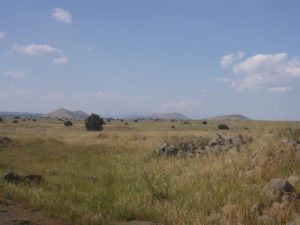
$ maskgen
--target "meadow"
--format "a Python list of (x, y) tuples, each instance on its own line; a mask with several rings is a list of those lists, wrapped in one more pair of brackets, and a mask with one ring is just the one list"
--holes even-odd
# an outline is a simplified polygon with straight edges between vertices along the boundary
[[(0, 136), (6, 136), (12, 139), (12, 143), (8, 146), (0, 148), (0, 175), (10, 171), (22, 174), (41, 174), (45, 180), (40, 184), (12, 184), (0, 179), (0, 193), (2, 198), (9, 198), (35, 209), (39, 209), (47, 215), (65, 219), (73, 224), (91, 225), (118, 224), (123, 221), (137, 220), (148, 221), (167, 225), (232, 224), (254, 225), (258, 223), (256, 215), (250, 212), (251, 205), (261, 200), (260, 190), (273, 178), (284, 178), (300, 174), (300, 164), (294, 152), (288, 147), (282, 145), (282, 138), (300, 137), (300, 122), (244, 121), (222, 121), (228, 125), (230, 129), (223, 132), (230, 136), (239, 134), (252, 138), (252, 142), (243, 146), (240, 152), (226, 152), (194, 158), (170, 157), (157, 157), (152, 151), (168, 140), (201, 138), (212, 139), (218, 131), (217, 126), (220, 121), (210, 121), (205, 125), (200, 120), (190, 121), (186, 124), (181, 121), (127, 121), (128, 125), (118, 120), (113, 120), (105, 125), (102, 132), (85, 131), (84, 121), (73, 121), (74, 126), (66, 127), (57, 119), (42, 118), (35, 121), (20, 121), (14, 124), (9, 118), (0, 123)], [(279, 224), (284, 224), (291, 219), (290, 213), (285, 213), (279, 219)]]

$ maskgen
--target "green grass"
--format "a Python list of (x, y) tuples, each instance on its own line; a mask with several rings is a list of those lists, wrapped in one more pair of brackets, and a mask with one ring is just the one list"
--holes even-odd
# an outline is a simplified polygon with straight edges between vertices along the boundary
[[(256, 224), (256, 218), (248, 213), (251, 205), (260, 199), (260, 189), (273, 177), (286, 177), (294, 173), (300, 173), (299, 163), (295, 163), (288, 154), (279, 156), (275, 164), (266, 164), (264, 157), (268, 157), (272, 152), (276, 157), (280, 148), (280, 142), (276, 135), (264, 138), (264, 134), (276, 134), (284, 128), (289, 127), (293, 130), (300, 127), (300, 123), (282, 122), (257, 122), (253, 121), (239, 122), (235, 121), (225, 122), (231, 129), (226, 133), (233, 134), (241, 133), (254, 138), (252, 143), (244, 147), (241, 153), (225, 153), (192, 159), (156, 157), (152, 155), (152, 150), (165, 141), (172, 142), (197, 139), (206, 141), (219, 131), (216, 128), (219, 122), (211, 122), (207, 125), (203, 125), (201, 121), (192, 121), (184, 125), (182, 121), (173, 122), (167, 121), (148, 121), (130, 122), (128, 127), (119, 121), (113, 121), (106, 125), (103, 133), (85, 131), (83, 123), (76, 120), (73, 127), (64, 127), (63, 123), (56, 120), (43, 119), (36, 122), (27, 121), (16, 124), (6, 122), (0, 125), (0, 136), (5, 135), (10, 137), (15, 141), (12, 147), (0, 149), (0, 173), (11, 171), (26, 173), (40, 174), (44, 176), (45, 182), (39, 185), (13, 185), (0, 180), (0, 191), (13, 199), (39, 209), (52, 216), (66, 219), (78, 224), (106, 224), (129, 220), (146, 220), (168, 224), (207, 224), (207, 218), (211, 213), (219, 212), (222, 207), (230, 204), (238, 206), (238, 212), (232, 213), (231, 224)], [(251, 166), (251, 158), (256, 150), (260, 150), (258, 165), (254, 176), (240, 176), (241, 172), (247, 171)], [(170, 128), (173, 123), (176, 128), (174, 131)]]

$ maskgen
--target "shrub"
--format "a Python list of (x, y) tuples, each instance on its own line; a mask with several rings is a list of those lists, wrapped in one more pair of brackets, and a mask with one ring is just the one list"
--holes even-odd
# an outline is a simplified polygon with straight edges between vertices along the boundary
[(175, 126), (173, 125), (170, 127), (173, 129), (175, 129)]
[(90, 131), (98, 131), (103, 130), (103, 126), (105, 123), (103, 119), (99, 115), (95, 114), (91, 114), (86, 120), (85, 123), (86, 129)]
[(17, 120), (21, 118), (22, 117), (16, 116), (15, 115), (14, 119)]
[(135, 118), (134, 122), (138, 122), (137, 118), (136, 120)]
[(128, 122), (125, 122), (125, 125), (129, 125)]
[(73, 123), (70, 121), (65, 121), (64, 124), (66, 126), (73, 126)]
[(209, 123), (205, 120), (201, 122), (203, 123), (202, 124), (206, 125), (207, 124)]
[(189, 122), (188, 121), (184, 121), (183, 124), (189, 124)]
[(3, 122), (3, 118), (1, 116), (0, 118), (0, 122)]
[(120, 122), (124, 122), (123, 118), (122, 120), (121, 118)]
[(225, 124), (219, 124), (218, 127), (218, 129), (227, 130), (230, 128)]
[(18, 120), (14, 120), (11, 122), (15, 123), (18, 123)]
[(38, 120), (36, 119), (32, 119), (33, 122), (36, 122)]

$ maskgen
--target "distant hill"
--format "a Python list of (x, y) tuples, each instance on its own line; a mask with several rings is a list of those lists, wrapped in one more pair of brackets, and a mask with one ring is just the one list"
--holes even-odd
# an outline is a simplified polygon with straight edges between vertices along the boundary
[(212, 117), (208, 118), (208, 120), (250, 120), (249, 118), (243, 115), (237, 114), (233, 114), (231, 115), (224, 115)]
[(21, 112), (0, 112), (0, 116), (3, 117), (40, 117), (44, 114), (39, 113), (35, 113)]
[(60, 118), (77, 119), (81, 119), (83, 120), (87, 118), (88, 116), (89, 115), (82, 111), (72, 111), (65, 109), (62, 108), (58, 109), (45, 115), (53, 118)]
[(174, 120), (185, 120), (189, 119), (185, 116), (179, 113), (173, 112), (175, 113), (158, 113), (152, 114), (146, 117), (149, 119), (154, 119), (169, 120), (173, 119)]

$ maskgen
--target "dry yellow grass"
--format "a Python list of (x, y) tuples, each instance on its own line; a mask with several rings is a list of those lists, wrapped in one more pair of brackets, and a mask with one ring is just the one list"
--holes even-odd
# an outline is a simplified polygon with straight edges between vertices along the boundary
[[(286, 128), (300, 128), (300, 123), (285, 122), (225, 121), (229, 126), (228, 135), (242, 134), (253, 137), (253, 142), (244, 146), (240, 153), (224, 153), (217, 155), (209, 155), (202, 158), (184, 159), (179, 157), (159, 158), (153, 156), (152, 150), (172, 136), (187, 138), (194, 136), (213, 137), (217, 131), (216, 128), (219, 122), (211, 120), (207, 126), (198, 121), (192, 121), (188, 124), (166, 121), (141, 121), (137, 123), (131, 122), (126, 126), (119, 121), (114, 121), (106, 125), (104, 132), (86, 132), (82, 121), (75, 121), (74, 127), (64, 127), (61, 121), (40, 118), (37, 122), (28, 121), (15, 124), (8, 121), (0, 125), (0, 134), (13, 138), (13, 145), (0, 150), (0, 173), (11, 171), (22, 173), (34, 173), (43, 175), (46, 181), (40, 185), (15, 185), (0, 181), (0, 190), (3, 195), (25, 203), (35, 208), (41, 208), (45, 213), (70, 220), (77, 224), (105, 224), (134, 219), (158, 222), (168, 225), (199, 224), (218, 224), (218, 222), (207, 219), (220, 212), (225, 218), (222, 223), (229, 224), (256, 224), (256, 217), (249, 212), (250, 207), (260, 199), (260, 190), (271, 178), (282, 177), (300, 173), (300, 167), (291, 150), (281, 144), (281, 138), (290, 134), (281, 131)], [(287, 215), (282, 221), (289, 220)], [(176, 127), (172, 130), (171, 125)]]

